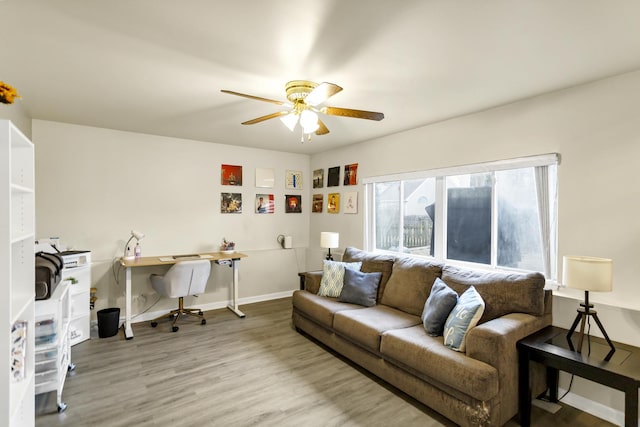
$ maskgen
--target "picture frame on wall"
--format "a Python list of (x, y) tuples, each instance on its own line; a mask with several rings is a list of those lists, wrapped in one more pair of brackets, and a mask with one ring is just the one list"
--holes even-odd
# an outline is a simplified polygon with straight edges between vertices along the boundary
[(358, 192), (345, 192), (343, 198), (344, 203), (343, 204), (343, 212), (346, 214), (358, 214)]
[(242, 186), (242, 166), (238, 165), (221, 164), (221, 184), (223, 185)]
[(328, 194), (327, 203), (327, 213), (331, 213), (334, 214), (339, 213), (340, 209), (340, 193), (330, 193)]
[(256, 194), (255, 199), (255, 213), (260, 214), (273, 214), (275, 210), (274, 194)]
[(285, 213), (302, 213), (302, 201), (301, 203), (302, 196), (298, 195), (285, 195)]
[(338, 166), (334, 167), (328, 168), (327, 184), (328, 187), (340, 186), (340, 168), (341, 167)]
[(274, 169), (262, 168), (255, 168), (255, 187), (260, 188), (273, 188), (275, 183)]
[(346, 186), (352, 185), (356, 185), (357, 183), (357, 177), (358, 163), (352, 163), (354, 164), (349, 164), (344, 166), (344, 180), (343, 184)]
[(285, 176), (285, 187), (288, 189), (302, 189), (302, 172), (300, 171), (287, 170)]
[(324, 195), (322, 194), (315, 194), (311, 197), (313, 197), (312, 202), (312, 212), (315, 213), (320, 213), (323, 211)]
[(234, 193), (222, 192), (221, 195), (221, 213), (227, 214), (228, 213), (242, 213), (242, 193)]
[(313, 171), (313, 188), (323, 188), (324, 184), (324, 169), (318, 169)]

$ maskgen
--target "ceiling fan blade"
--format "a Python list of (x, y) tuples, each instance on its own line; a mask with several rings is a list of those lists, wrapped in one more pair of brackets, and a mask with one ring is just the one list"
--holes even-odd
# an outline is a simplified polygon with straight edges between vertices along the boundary
[(289, 111), (282, 111), (278, 112), (263, 116), (250, 120), (241, 123), (244, 125), (249, 125), (258, 123), (271, 119), (287, 115), (289, 114)]
[(329, 130), (323, 122), (319, 119), (318, 118), (318, 123), (319, 127), (315, 132), (316, 135), (324, 135), (329, 133), (330, 132)]
[(278, 105), (284, 105), (284, 102), (256, 96), (241, 93), (233, 91), (227, 90), (221, 90), (222, 94), (223, 93), (234, 95), (251, 99), (261, 101), (272, 103)]
[(357, 118), (380, 121), (384, 118), (384, 114), (379, 112), (375, 112), (343, 108), (335, 107), (322, 107), (319, 111), (325, 114), (337, 116)]
[(332, 83), (324, 82), (317, 86), (308, 94), (304, 100), (306, 104), (311, 106), (315, 106), (325, 101), (332, 96), (339, 92), (343, 90), (343, 88), (339, 86)]

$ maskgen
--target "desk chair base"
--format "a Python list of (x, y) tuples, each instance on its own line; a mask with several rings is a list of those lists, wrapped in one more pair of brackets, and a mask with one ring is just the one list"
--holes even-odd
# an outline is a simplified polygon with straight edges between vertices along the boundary
[(184, 306), (183, 297), (179, 297), (179, 305), (178, 309), (171, 310), (170, 312), (152, 320), (150, 325), (155, 328), (158, 324), (158, 320), (169, 318), (173, 318), (172, 327), (172, 332), (176, 332), (180, 329), (176, 324), (179, 318), (180, 318), (184, 315), (192, 316), (201, 319), (201, 324), (205, 326), (206, 321), (201, 310), (197, 308), (185, 308)]

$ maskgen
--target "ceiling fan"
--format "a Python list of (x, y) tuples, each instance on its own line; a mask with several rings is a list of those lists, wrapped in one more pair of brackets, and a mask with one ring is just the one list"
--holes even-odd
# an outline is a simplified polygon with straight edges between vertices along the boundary
[(242, 125), (250, 125), (278, 117), (293, 132), (298, 122), (302, 130), (302, 139), (303, 143), (305, 134), (310, 141), (311, 134), (322, 135), (329, 133), (329, 129), (318, 117), (318, 113), (336, 116), (357, 118), (380, 121), (384, 118), (384, 113), (327, 106), (321, 106), (327, 99), (341, 91), (342, 87), (332, 83), (324, 82), (319, 84), (305, 80), (294, 80), (285, 84), (286, 96), (289, 102), (280, 101), (241, 93), (229, 90), (220, 90), (224, 93), (285, 106), (286, 110), (280, 111), (243, 122)]

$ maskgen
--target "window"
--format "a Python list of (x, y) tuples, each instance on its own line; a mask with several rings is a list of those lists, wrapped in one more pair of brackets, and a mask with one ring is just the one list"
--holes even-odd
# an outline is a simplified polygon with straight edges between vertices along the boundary
[(367, 249), (433, 257), (441, 261), (478, 264), (495, 268), (543, 272), (548, 279), (555, 279), (556, 197), (557, 154), (539, 156), (390, 176), (365, 179), (367, 199)]

